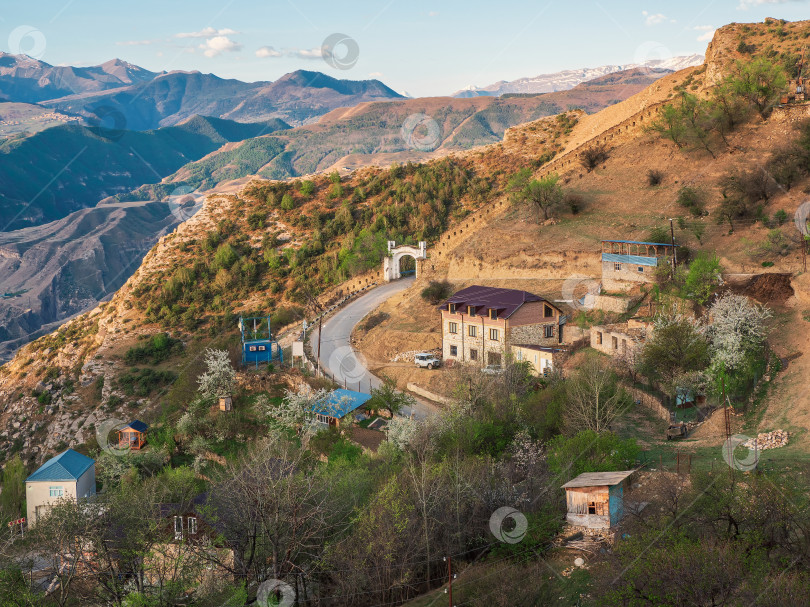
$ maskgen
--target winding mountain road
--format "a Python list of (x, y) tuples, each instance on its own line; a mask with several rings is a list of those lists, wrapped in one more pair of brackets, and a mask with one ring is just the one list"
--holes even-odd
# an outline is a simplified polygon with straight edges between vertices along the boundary
[[(364, 356), (351, 346), (351, 333), (355, 326), (368, 314), (389, 298), (413, 285), (415, 278), (408, 278), (387, 283), (375, 288), (353, 300), (324, 322), (320, 348), (320, 360), (321, 368), (340, 385), (344, 385), (348, 389), (369, 393), (371, 389), (380, 386), (383, 382), (370, 372), (366, 366)], [(438, 408), (418, 398), (412, 412), (409, 407), (402, 410), (402, 414), (409, 416), (413, 412), (415, 418), (422, 419), (436, 412)], [(310, 341), (314, 354), (318, 356), (318, 327), (311, 334)]]

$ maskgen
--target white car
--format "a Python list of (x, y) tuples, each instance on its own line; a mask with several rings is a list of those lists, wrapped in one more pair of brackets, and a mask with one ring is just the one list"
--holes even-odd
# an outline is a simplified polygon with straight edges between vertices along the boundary
[(441, 360), (434, 355), (429, 353), (421, 353), (415, 355), (414, 360), (415, 364), (419, 367), (431, 369), (439, 367), (441, 364)]

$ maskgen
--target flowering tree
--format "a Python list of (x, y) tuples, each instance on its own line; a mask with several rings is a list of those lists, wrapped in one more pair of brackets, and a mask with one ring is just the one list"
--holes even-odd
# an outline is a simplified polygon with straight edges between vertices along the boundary
[(710, 323), (706, 331), (711, 343), (712, 357), (712, 367), (716, 369), (723, 367), (728, 371), (739, 369), (744, 363), (747, 356), (755, 352), (761, 347), (768, 335), (766, 321), (773, 315), (768, 308), (752, 301), (747, 297), (728, 293), (718, 299), (710, 308)]
[(418, 423), (409, 418), (399, 417), (394, 416), (389, 422), (386, 429), (388, 440), (399, 449), (403, 451), (408, 447), (419, 429)]
[(235, 386), (236, 378), (236, 372), (230, 362), (228, 352), (224, 350), (206, 349), (205, 361), (207, 366), (207, 371), (198, 378), (199, 390), (204, 396), (218, 398), (231, 395)]

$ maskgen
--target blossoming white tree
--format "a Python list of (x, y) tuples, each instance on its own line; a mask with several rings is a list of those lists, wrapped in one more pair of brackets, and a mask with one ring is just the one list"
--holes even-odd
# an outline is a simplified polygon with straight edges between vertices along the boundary
[(772, 315), (770, 310), (744, 296), (729, 293), (718, 299), (709, 310), (710, 322), (706, 331), (712, 345), (712, 368), (724, 367), (727, 371), (737, 369), (743, 364), (747, 355), (761, 347), (768, 334), (766, 322)]
[(199, 391), (203, 396), (218, 398), (229, 396), (232, 394), (236, 381), (236, 372), (231, 364), (228, 352), (224, 350), (206, 349), (205, 362), (208, 370), (198, 378)]
[(394, 416), (388, 423), (386, 428), (388, 439), (394, 446), (403, 451), (408, 447), (419, 429), (418, 423), (411, 419)]

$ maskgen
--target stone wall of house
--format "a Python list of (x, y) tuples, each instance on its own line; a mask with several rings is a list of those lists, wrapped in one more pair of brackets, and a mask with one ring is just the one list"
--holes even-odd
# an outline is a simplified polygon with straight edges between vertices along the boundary
[[(628, 288), (628, 283), (650, 283), (654, 281), (654, 276), (656, 268), (653, 266), (643, 266), (622, 262), (620, 270), (616, 270), (614, 262), (610, 261), (602, 261), (602, 280), (603, 288), (609, 291), (618, 290), (624, 290)], [(639, 268), (643, 269), (640, 273)]]
[[(459, 315), (443, 319), (443, 336), (442, 353), (444, 361), (452, 361), (468, 363), (477, 363), (485, 366), (491, 364), (489, 353), (499, 354), (501, 363), (505, 360), (506, 346), (504, 336), (503, 321), (489, 321), (485, 318), (482, 324), (479, 317), (477, 322), (469, 323), (456, 320)], [(497, 341), (489, 339), (489, 328), (496, 328), (499, 332)], [(456, 322), (458, 326), (458, 332), (454, 334), (448, 331), (448, 322)], [(470, 325), (476, 326), (476, 337), (470, 337), (467, 330)], [(451, 354), (451, 346), (456, 346), (456, 355)]]
[[(558, 325), (554, 322), (552, 323), (512, 326), (508, 329), (507, 342), (510, 344), (522, 344), (546, 346), (552, 346), (559, 345), (558, 336)], [(546, 326), (552, 327), (552, 336), (547, 338), (544, 332)]]
[[(638, 298), (630, 297), (621, 297), (605, 295), (596, 295), (592, 297), (593, 308), (610, 312), (621, 314), (626, 313), (637, 302)], [(622, 290), (628, 288), (628, 284), (622, 282), (620, 286), (606, 287), (612, 290)]]
[(591, 329), (591, 347), (607, 355), (613, 356), (639, 347), (638, 341), (631, 335), (602, 326), (594, 325)]

